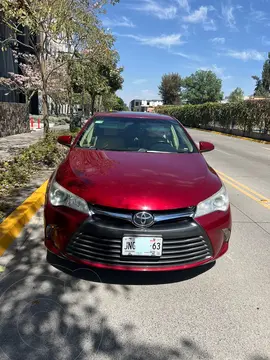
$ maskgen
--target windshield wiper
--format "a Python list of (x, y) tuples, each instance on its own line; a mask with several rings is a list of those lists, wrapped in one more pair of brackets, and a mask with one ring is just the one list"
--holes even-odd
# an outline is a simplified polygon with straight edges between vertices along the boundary
[(75, 146), (82, 149), (87, 149), (96, 150), (98, 149), (94, 146), (90, 146), (86, 145), (82, 146), (78, 144)]
[(85, 147), (87, 146), (78, 146), (81, 148), (93, 150), (104, 151), (110, 151), (127, 152), (131, 152), (150, 153), (175, 153), (173, 154), (180, 153), (189, 153), (189, 152), (184, 150), (170, 151), (149, 150), (148, 150), (144, 148), (140, 148), (139, 150), (131, 149), (116, 149), (104, 147), (101, 147), (99, 148), (95, 146)]
[(177, 150), (177, 153), (191, 153), (187, 150)]
[(112, 151), (127, 152), (132, 150), (124, 149), (115, 149), (104, 147), (102, 148), (90, 148), (93, 149), (103, 151)]
[(172, 151), (151, 150), (143, 149), (139, 149), (138, 152), (149, 153), (168, 153), (172, 154), (183, 153), (187, 153), (189, 152), (184, 150)]

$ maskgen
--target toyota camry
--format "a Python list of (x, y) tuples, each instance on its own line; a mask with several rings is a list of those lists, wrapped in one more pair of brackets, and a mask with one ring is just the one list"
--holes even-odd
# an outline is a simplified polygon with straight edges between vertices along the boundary
[(197, 146), (179, 120), (168, 116), (149, 113), (119, 112), (98, 113), (87, 122), (75, 139), (70, 136), (60, 136), (57, 142), (70, 148), (67, 157), (53, 173), (48, 184), (45, 205), (45, 244), (49, 252), (59, 257), (90, 266), (110, 269), (140, 271), (164, 271), (190, 268), (213, 262), (227, 251), (231, 232), (231, 215), (228, 195), (225, 187), (218, 175), (207, 163), (202, 153), (213, 150), (214, 146), (207, 142), (200, 142)]

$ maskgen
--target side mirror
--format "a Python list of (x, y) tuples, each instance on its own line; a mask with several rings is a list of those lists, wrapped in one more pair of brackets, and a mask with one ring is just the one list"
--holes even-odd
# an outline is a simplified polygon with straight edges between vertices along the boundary
[(201, 153), (206, 152), (208, 152), (214, 150), (215, 148), (213, 144), (209, 142), (199, 142), (199, 149)]
[(72, 136), (66, 135), (62, 135), (64, 136), (59, 136), (57, 140), (60, 144), (65, 146), (70, 147), (72, 142)]

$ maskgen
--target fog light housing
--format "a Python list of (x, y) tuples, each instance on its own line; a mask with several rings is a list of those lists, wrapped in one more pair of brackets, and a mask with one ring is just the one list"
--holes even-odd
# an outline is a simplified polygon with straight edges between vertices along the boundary
[(53, 241), (54, 245), (59, 249), (60, 249), (60, 245), (58, 239), (59, 241), (58, 229), (56, 225), (48, 225), (46, 228), (46, 230), (45, 235), (47, 239)]
[(224, 235), (224, 242), (229, 242), (231, 234), (231, 229), (227, 229), (229, 228), (225, 229), (222, 230)]
[(45, 234), (45, 238), (50, 240), (51, 239), (52, 229), (52, 225), (47, 225), (46, 227)]

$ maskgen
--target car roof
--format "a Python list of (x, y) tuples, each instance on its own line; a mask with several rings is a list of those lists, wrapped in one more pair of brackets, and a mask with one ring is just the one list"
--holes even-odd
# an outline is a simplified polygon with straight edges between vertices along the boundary
[(103, 116), (109, 117), (113, 117), (118, 116), (116, 117), (131, 118), (141, 118), (152, 119), (174, 120), (173, 118), (167, 115), (160, 114), (154, 113), (141, 112), (123, 111), (113, 111), (111, 112), (107, 112), (95, 113), (94, 117)]

